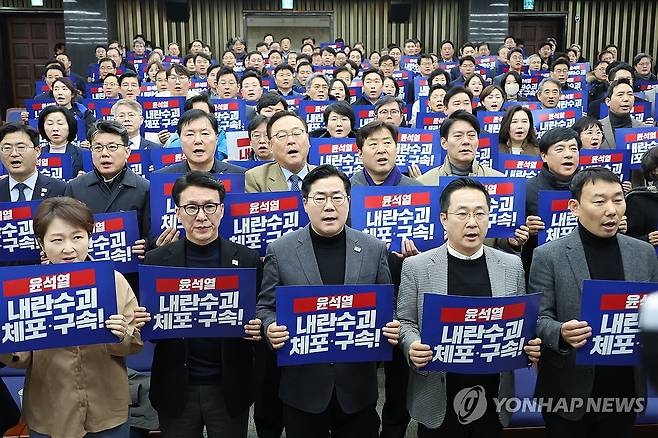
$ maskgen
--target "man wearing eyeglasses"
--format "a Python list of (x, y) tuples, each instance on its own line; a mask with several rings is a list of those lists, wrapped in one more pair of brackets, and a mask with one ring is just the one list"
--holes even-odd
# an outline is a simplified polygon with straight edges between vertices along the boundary
[[(418, 438), (466, 436), (475, 437), (502, 437), (502, 427), (508, 425), (512, 413), (506, 411), (496, 412), (494, 398), (514, 397), (514, 375), (512, 371), (495, 374), (479, 374), (475, 375), (439, 372), (433, 373), (424, 372), (423, 368), (432, 360), (433, 354), (430, 346), (421, 342), (420, 331), (422, 324), (423, 295), (427, 293), (489, 297), (520, 295), (525, 293), (525, 280), (523, 268), (519, 258), (484, 245), (491, 202), (490, 195), (481, 183), (470, 178), (460, 178), (447, 185), (440, 197), (440, 219), (446, 233), (446, 243), (437, 248), (404, 260), (396, 314), (401, 324), (400, 344), (411, 368), (407, 404), (411, 417), (418, 421)], [(478, 386), (480, 397), (485, 397), (487, 409), (482, 416), (467, 424), (461, 422), (460, 412), (472, 408), (463, 406), (464, 399), (459, 393)], [(535, 337), (523, 348), (530, 361), (536, 364), (539, 359), (541, 340)]]
[[(65, 191), (65, 195), (79, 200), (86, 204), (94, 213), (105, 213), (135, 210), (136, 211), (141, 239), (137, 241), (132, 253), (143, 259), (146, 245), (145, 237), (149, 235), (150, 228), (149, 181), (134, 173), (126, 164), (131, 152), (129, 145), (129, 134), (125, 127), (118, 122), (101, 120), (95, 123), (93, 131), (89, 136), (90, 147), (94, 169), (70, 181)], [(134, 288), (137, 283), (136, 274), (126, 277)]]
[[(266, 254), (261, 293), (257, 305), (257, 315), (262, 321), (263, 330), (272, 349), (277, 350), (290, 340), (286, 326), (279, 326), (276, 321), (276, 286), (298, 285), (391, 284), (386, 248), (383, 242), (374, 237), (345, 226), (349, 211), (349, 197), (351, 185), (346, 175), (330, 165), (322, 165), (311, 170), (302, 181), (303, 206), (310, 219), (310, 225), (285, 235), (269, 244)], [(331, 363), (282, 367), (278, 395), (283, 403), (283, 418), (287, 438), (327, 437), (331, 430), (331, 437), (378, 437), (379, 421), (376, 406), (378, 396), (377, 381), (377, 362), (358, 363)], [(396, 345), (399, 333), (399, 322), (390, 320), (384, 327), (383, 334), (391, 345)]]
[(9, 176), (0, 180), (0, 202), (12, 202), (45, 199), (63, 195), (66, 187), (66, 182), (44, 175), (37, 171), (36, 162), (40, 155), (39, 136), (37, 131), (30, 126), (16, 121), (0, 127), (0, 158)]
[[(255, 395), (254, 345), (261, 340), (260, 319), (251, 319), (245, 326), (245, 338), (180, 338), (161, 340), (156, 343), (151, 378), (150, 401), (158, 413), (162, 438), (176, 438), (180, 437), (201, 438), (205, 427), (208, 438), (247, 438), (249, 409)], [(172, 191), (177, 216), (185, 231), (185, 238), (160, 247), (146, 254), (145, 264), (197, 268), (256, 268), (256, 290), (252, 291), (257, 297), (262, 279), (262, 265), (258, 253), (244, 246), (219, 237), (219, 227), (224, 211), (225, 187), (208, 172), (193, 171), (175, 181)]]
[(267, 125), (267, 133), (275, 162), (261, 165), (247, 171), (245, 175), (245, 192), (297, 191), (301, 190), (301, 183), (303, 179), (314, 166), (308, 164), (307, 159), (310, 146), (307, 126), (304, 120), (291, 111), (279, 111), (272, 116)]
[(375, 113), (376, 119), (392, 125), (398, 128), (405, 126), (404, 119), (404, 110), (405, 105), (402, 99), (391, 96), (387, 96), (385, 95), (377, 100), (375, 104)]
[(148, 140), (141, 136), (140, 129), (144, 121), (142, 107), (140, 103), (135, 100), (121, 99), (114, 104), (111, 109), (111, 113), (116, 121), (123, 125), (128, 132), (129, 138), (129, 147), (132, 149), (151, 149), (162, 148), (162, 145)]

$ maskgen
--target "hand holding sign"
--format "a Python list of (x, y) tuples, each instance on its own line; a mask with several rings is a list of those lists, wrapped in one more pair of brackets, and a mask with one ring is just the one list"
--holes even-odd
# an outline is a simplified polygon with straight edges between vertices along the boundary
[(128, 324), (124, 315), (117, 314), (111, 315), (107, 321), (104, 322), (106, 326), (113, 334), (119, 338), (120, 342), (124, 339), (128, 328)]
[(545, 225), (540, 216), (529, 215), (526, 219), (526, 226), (529, 230), (529, 235), (535, 235), (541, 230), (545, 229)]
[(592, 334), (592, 330), (586, 321), (571, 320), (562, 324), (560, 332), (563, 340), (575, 349), (580, 348), (585, 345), (586, 341)]
[(134, 310), (134, 324), (137, 329), (141, 329), (145, 324), (151, 320), (151, 315), (147, 311), (145, 307), (136, 307)]
[(427, 365), (431, 360), (433, 356), (430, 345), (426, 344), (422, 344), (420, 341), (416, 341), (411, 344), (409, 352), (409, 356), (410, 360), (416, 368), (421, 368)]
[(134, 242), (136, 243), (131, 248), (134, 255), (136, 255), (141, 261), (142, 259), (143, 261), (145, 252), (146, 242), (144, 239), (140, 239)]
[(658, 231), (653, 231), (648, 234), (648, 239), (649, 243), (655, 247), (658, 246)]
[(628, 227), (627, 216), (623, 215), (619, 223), (618, 230), (618, 231), (623, 234), (626, 234), (627, 228)]
[(515, 230), (515, 236), (511, 238), (508, 238), (508, 242), (511, 247), (516, 248), (520, 248), (526, 243), (529, 238), (530, 234), (530, 230), (527, 225), (523, 225)]
[(267, 331), (267, 337), (273, 349), (277, 350), (283, 347), (285, 343), (289, 338), (289, 333), (286, 326), (279, 326), (275, 323), (273, 323), (268, 326)]
[(530, 340), (529, 340), (527, 344), (523, 348), (525, 353), (533, 365), (537, 365), (539, 361), (541, 354), (541, 338), (535, 338)]
[(261, 334), (261, 325), (262, 323), (260, 319), (253, 319), (248, 321), (248, 322), (245, 326), (245, 333), (248, 335), (244, 339), (252, 341), (259, 341), (262, 339)]
[(398, 343), (400, 332), (400, 327), (401, 325), (399, 321), (395, 320), (387, 323), (382, 330), (382, 334), (386, 337), (391, 345), (396, 346)]
[(174, 227), (167, 227), (159, 236), (156, 241), (156, 246), (160, 247), (167, 244), (172, 242), (178, 240), (180, 236), (180, 232)]

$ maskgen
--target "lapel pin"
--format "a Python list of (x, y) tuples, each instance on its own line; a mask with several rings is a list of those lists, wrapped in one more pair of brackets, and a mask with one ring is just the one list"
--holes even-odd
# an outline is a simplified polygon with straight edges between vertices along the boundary
[(354, 249), (355, 252), (360, 253), (361, 251), (361, 247), (357, 246), (355, 246)]
[(232, 261), (232, 265), (234, 266), (238, 266), (238, 261), (234, 259)]

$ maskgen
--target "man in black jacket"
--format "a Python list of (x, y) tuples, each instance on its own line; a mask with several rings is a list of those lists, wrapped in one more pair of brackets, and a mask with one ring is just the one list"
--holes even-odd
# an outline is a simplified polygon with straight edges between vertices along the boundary
[[(260, 320), (252, 319), (245, 326), (246, 338), (193, 338), (160, 340), (156, 344), (152, 367), (150, 397), (153, 406), (158, 412), (162, 437), (181, 437), (202, 438), (205, 425), (208, 438), (220, 437), (246, 438), (249, 410), (255, 392), (254, 353), (255, 341), (260, 341)], [(256, 268), (257, 273), (255, 294), (259, 293), (262, 276), (262, 264), (257, 252), (219, 237), (219, 227), (223, 214), (225, 189), (210, 173), (193, 171), (175, 181), (172, 191), (178, 217), (186, 231), (185, 238), (146, 253), (145, 264), (168, 266), (208, 268)]]
[(41, 174), (37, 171), (36, 163), (40, 154), (39, 137), (38, 132), (30, 126), (16, 121), (0, 128), (0, 156), (3, 164), (9, 176), (0, 180), (0, 202), (12, 202), (44, 199), (63, 195), (66, 187), (66, 182)]

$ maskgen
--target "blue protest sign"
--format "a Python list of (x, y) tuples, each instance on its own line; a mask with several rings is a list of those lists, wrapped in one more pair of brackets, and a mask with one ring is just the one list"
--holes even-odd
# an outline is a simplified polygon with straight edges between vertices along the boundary
[(503, 173), (508, 177), (525, 178), (527, 179), (536, 176), (540, 171), (543, 165), (543, 162), (540, 156), (526, 155), (505, 154), (499, 153), (496, 169)]
[(349, 103), (352, 104), (361, 98), (362, 94), (362, 86), (349, 86), (348, 89), (350, 99)]
[(535, 97), (539, 89), (539, 85), (544, 78), (544, 77), (536, 75), (527, 75), (523, 74), (525, 75), (521, 75), (521, 79), (522, 83), (519, 91), (517, 96), (526, 97)]
[(629, 181), (630, 175), (630, 151), (616, 149), (612, 150), (608, 149), (581, 149), (579, 153), (580, 155), (579, 170), (595, 167), (604, 167), (610, 170), (618, 176), (621, 181)]
[(142, 105), (144, 121), (144, 132), (149, 133), (156, 133), (165, 130), (171, 133), (175, 132), (179, 119), (184, 111), (185, 97), (139, 97), (138, 102)]
[(143, 97), (154, 97), (156, 96), (158, 92), (158, 88), (156, 83), (152, 82), (143, 82), (140, 86), (140, 93), (139, 95)]
[(495, 169), (498, 162), (499, 149), (498, 140), (498, 135), (494, 134), (481, 133), (478, 138), (478, 147), (476, 151), (476, 160), (479, 164)]
[(502, 120), (505, 114), (505, 111), (479, 111), (477, 114), (478, 121), (480, 122), (481, 130), (486, 133), (495, 134), (499, 133)]
[(439, 187), (421, 186), (353, 186), (351, 194), (351, 227), (372, 235), (385, 242), (391, 244), (390, 250), (399, 251), (399, 244), (404, 238), (413, 240), (417, 248), (423, 251), (438, 247), (443, 241), (443, 229), (439, 221), (440, 208), (439, 204), (440, 192)]
[(402, 55), (399, 60), (399, 65), (401, 69), (416, 73), (418, 72), (418, 56), (414, 56)]
[(303, 101), (304, 97), (303, 95), (291, 95), (287, 96), (282, 96), (283, 98), (286, 102), (288, 106), (288, 110), (290, 111), (297, 112), (300, 104)]
[[(133, 149), (127, 160), (128, 167), (135, 173), (149, 180), (150, 173), (149, 168), (151, 163), (149, 150), (141, 149), (137, 150)], [(93, 159), (91, 153), (88, 149), (81, 149), (82, 162), (84, 171), (88, 172), (93, 170)]]
[(583, 108), (576, 108), (578, 107), (563, 110), (558, 108), (553, 109), (535, 110), (532, 111), (535, 127), (537, 134), (537, 138), (540, 139), (543, 134), (549, 130), (558, 127), (571, 127), (576, 121), (582, 117)]
[[(229, 160), (249, 160), (253, 151), (251, 145), (251, 140), (248, 131), (243, 130), (241, 131), (230, 131), (226, 133), (226, 140), (228, 156)], [(269, 143), (265, 146), (269, 149)]]
[(491, 374), (526, 367), (529, 361), (523, 350), (528, 341), (534, 338), (541, 294), (536, 294), (500, 297), (474, 297), (447, 295), (424, 292), (421, 334), (421, 342), (430, 346), (433, 353), (432, 360), (422, 371), (443, 371), (470, 374)]
[(50, 88), (45, 81), (40, 80), (35, 82), (35, 96), (46, 92), (50, 92), (51, 90)]
[[(319, 73), (323, 75), (329, 79), (330, 81), (333, 79), (333, 75), (335, 70), (335, 67), (331, 66), (313, 66), (313, 69), (314, 73)], [(271, 76), (275, 76), (272, 73)]]
[(28, 113), (28, 119), (37, 121), (41, 112), (46, 106), (56, 105), (55, 99), (38, 100), (26, 99), (25, 102), (26, 110)]
[(34, 235), (32, 220), (41, 200), (34, 201), (6, 202), (0, 202), (0, 262), (4, 263), (9, 262), (29, 262), (33, 261), (38, 262), (40, 258), (40, 249)]
[(540, 191), (538, 197), (538, 213), (545, 225), (545, 229), (538, 232), (538, 244), (540, 245), (570, 234), (577, 226), (578, 220), (571, 212), (568, 206), (569, 199), (571, 199), (571, 192), (567, 190), (562, 191)]
[(570, 64), (568, 74), (568, 76), (583, 76), (587, 74), (590, 70), (590, 67), (588, 62), (583, 62), (585, 63), (578, 63)]
[(369, 123), (373, 121), (376, 117), (374, 111), (374, 106), (370, 105), (352, 105), (352, 108), (355, 114), (356, 121), (354, 130), (357, 130)]
[(418, 100), (420, 97), (424, 97), (428, 96), (430, 87), (428, 81), (428, 77), (420, 76), (416, 76), (414, 79), (414, 100)]
[(181, 162), (187, 159), (186, 158), (182, 151), (182, 148), (158, 148), (150, 150), (150, 159), (152, 164), (155, 171), (173, 164)]
[(85, 95), (87, 99), (92, 100), (101, 100), (106, 98), (105, 94), (103, 90), (103, 84), (86, 83), (85, 85), (86, 91)]
[[(480, 177), (474, 177), (472, 178), (482, 183), (487, 190), (491, 198), (491, 205), (489, 215), (489, 226), (487, 234), (487, 238), (495, 238), (514, 237), (514, 230), (525, 224), (526, 184), (524, 178)], [(440, 178), (440, 191), (442, 192), (449, 183), (458, 178), (453, 176)]]
[(89, 110), (93, 111), (97, 119), (110, 120), (114, 120), (114, 116), (112, 115), (111, 110), (113, 106), (119, 99), (101, 99), (89, 100), (85, 100), (85, 105)]
[(256, 284), (256, 270), (249, 268), (192, 268), (139, 265), (140, 289), (140, 304), (146, 307), (152, 315), (152, 320), (142, 328), (142, 338), (149, 340), (191, 337), (195, 338), (210, 337), (245, 337), (244, 325), (255, 316)]
[(215, 116), (218, 122), (219, 127), (227, 131), (238, 131), (246, 129), (244, 122), (246, 119), (246, 102), (241, 99), (211, 99), (211, 102), (214, 106), (215, 112)]
[(66, 181), (71, 179), (73, 177), (72, 172), (71, 155), (64, 153), (42, 153), (37, 160), (37, 170), (41, 173), (50, 177)]
[(310, 222), (304, 209), (300, 192), (273, 192), (271, 193), (228, 193), (224, 201), (224, 216), (220, 224), (220, 235), (229, 240), (256, 250), (264, 257), (267, 244), (281, 236), (305, 226)]
[(132, 210), (119, 212), (94, 214), (95, 226), (91, 237), (89, 241), (89, 254), (92, 259), (97, 261), (104, 260), (109, 260), (113, 261), (116, 270), (123, 273), (136, 272), (138, 263), (137, 256), (133, 255), (132, 248), (136, 241), (140, 239), (136, 212)]
[(37, 350), (93, 344), (114, 343), (118, 342), (118, 338), (105, 327), (105, 321), (112, 315), (117, 314), (117, 303), (113, 263), (104, 261), (4, 267), (0, 269), (1, 287), (0, 302), (0, 321), (2, 321), (3, 340), (0, 349), (0, 353)]
[[(647, 119), (652, 117), (653, 109), (650, 102), (643, 100), (635, 99), (635, 102), (631, 110), (630, 114), (632, 118), (640, 122), (643, 122)], [(600, 118), (602, 119), (608, 116), (609, 109), (608, 105), (603, 101), (600, 105)]]
[(422, 129), (406, 128), (398, 128), (398, 134), (396, 164), (403, 172), (407, 171), (409, 164), (417, 164), (423, 174), (430, 169), (439, 166), (442, 162), (444, 150), (441, 146), (439, 132), (428, 132)]
[[(153, 237), (157, 237), (167, 228), (176, 227), (183, 236), (185, 231), (182, 226), (178, 221), (175, 212), (175, 205), (172, 196), (172, 191), (175, 181), (184, 174), (152, 173), (150, 181), (150, 190), (149, 194), (150, 198), (151, 218), (151, 233)], [(244, 174), (216, 174), (215, 178), (223, 183), (227, 194), (233, 192), (240, 193), (244, 191)], [(226, 215), (222, 221), (225, 221)]]
[(309, 163), (317, 165), (330, 164), (342, 171), (350, 178), (356, 173), (363, 169), (363, 164), (359, 156), (355, 138), (310, 138)]
[(537, 101), (507, 101), (503, 103), (502, 110), (506, 110), (512, 107), (519, 106), (526, 108), (532, 110), (530, 111), (541, 109), (541, 103)]
[(446, 113), (431, 112), (427, 112), (422, 110), (418, 112), (416, 119), (416, 128), (421, 129), (432, 131), (436, 131), (440, 130), (440, 125), (447, 117)]
[(382, 328), (393, 319), (393, 285), (328, 285), (326, 286), (280, 286), (276, 288), (276, 318), (277, 324), (286, 326), (290, 334), (289, 339), (277, 353), (277, 366), (285, 366), (321, 363), (387, 361), (392, 359), (392, 347), (383, 334)]
[(565, 90), (561, 92), (560, 99), (558, 103), (557, 108), (564, 109), (577, 107), (582, 108), (583, 112), (587, 111), (588, 105), (588, 92), (581, 90)]
[(650, 293), (658, 291), (658, 283), (649, 282), (604, 281), (598, 280), (584, 280), (582, 293), (581, 304), (580, 320), (588, 323), (592, 330), (592, 335), (587, 340), (584, 346), (578, 349), (576, 353), (576, 363), (580, 365), (640, 365), (639, 339), (636, 337), (639, 332), (639, 309), (646, 296)]
[(567, 84), (570, 89), (577, 90), (587, 91), (589, 87), (587, 83), (585, 75), (570, 75), (567, 79)]
[(311, 132), (325, 127), (323, 116), (324, 111), (334, 101), (322, 101), (302, 100), (299, 105), (299, 115), (305, 120), (308, 127), (308, 131)]
[(654, 148), (658, 143), (658, 127), (640, 127), (636, 128), (615, 129), (615, 139), (617, 149), (625, 149), (630, 151), (630, 169), (639, 169), (641, 166), (641, 161), (644, 154), (650, 149)]

